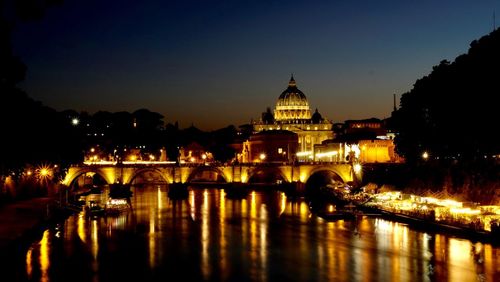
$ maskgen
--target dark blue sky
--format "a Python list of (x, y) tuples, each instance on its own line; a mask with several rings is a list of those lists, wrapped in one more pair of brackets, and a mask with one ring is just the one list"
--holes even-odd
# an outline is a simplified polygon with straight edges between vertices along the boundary
[(306, 94), (313, 110), (317, 107), (324, 116), (336, 122), (357, 118), (388, 117), (392, 108), (392, 94), (409, 91), (415, 80), (429, 73), (432, 67), (444, 59), (452, 60), (458, 55), (466, 52), (470, 42), (492, 31), (494, 10), (500, 15), (500, 0), (384, 1), (280, 1), (198, 0), (158, 1), (66, 0), (63, 6), (50, 9), (41, 22), (19, 24), (14, 35), (15, 50), (29, 67), (28, 76), (22, 87), (33, 97), (54, 108), (93, 112), (97, 110), (119, 111), (145, 108), (162, 113), (167, 122), (179, 121), (181, 127), (195, 125), (204, 129), (214, 129), (231, 124), (240, 125), (258, 117), (268, 106), (273, 107), (280, 93), (286, 88), (290, 73), (294, 73), (299, 88)]

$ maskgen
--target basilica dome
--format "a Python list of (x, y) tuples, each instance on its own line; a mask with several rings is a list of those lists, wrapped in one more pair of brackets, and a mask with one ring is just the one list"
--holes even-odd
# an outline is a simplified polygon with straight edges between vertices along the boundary
[(308, 120), (311, 119), (311, 113), (308, 101), (304, 93), (297, 88), (295, 80), (292, 76), (289, 82), (288, 87), (279, 97), (274, 112), (274, 117), (276, 121)]

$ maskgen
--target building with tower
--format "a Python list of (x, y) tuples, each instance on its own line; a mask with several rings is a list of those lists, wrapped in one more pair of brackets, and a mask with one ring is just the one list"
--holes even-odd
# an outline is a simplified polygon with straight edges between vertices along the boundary
[(297, 160), (302, 161), (313, 160), (314, 145), (319, 144), (323, 141), (329, 139), (333, 139), (334, 135), (332, 129), (332, 122), (327, 119), (323, 118), (317, 109), (311, 114), (309, 103), (304, 93), (298, 89), (296, 82), (292, 74), (287, 88), (282, 92), (277, 101), (273, 112), (269, 107), (262, 115), (261, 119), (253, 124), (253, 129), (256, 133), (264, 131), (275, 130), (284, 130), (294, 132), (298, 137), (298, 146), (296, 154)]

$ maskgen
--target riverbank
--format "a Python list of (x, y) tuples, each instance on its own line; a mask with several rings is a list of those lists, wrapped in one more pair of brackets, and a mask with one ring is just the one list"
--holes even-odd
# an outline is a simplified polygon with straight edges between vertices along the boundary
[(34, 236), (49, 224), (56, 216), (53, 199), (48, 197), (42, 197), (10, 203), (0, 207), (0, 252), (4, 252), (8, 248), (14, 247), (25, 239)]

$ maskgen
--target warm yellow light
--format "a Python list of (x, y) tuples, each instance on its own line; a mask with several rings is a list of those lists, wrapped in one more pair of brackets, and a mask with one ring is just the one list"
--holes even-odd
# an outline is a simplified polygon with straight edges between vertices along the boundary
[(92, 153), (96, 151), (94, 150), (96, 149), (92, 148), (90, 150)]
[(195, 157), (191, 157), (190, 160), (191, 162), (195, 162), (196, 158), (195, 160)]
[(203, 160), (206, 160), (207, 156), (206, 154), (203, 154), (202, 157)]
[(265, 153), (261, 153), (259, 157), (261, 161), (265, 160), (266, 158), (266, 154)]
[(28, 177), (29, 176), (33, 173), (29, 170), (27, 172)]
[(77, 118), (73, 118), (71, 122), (73, 123), (71, 124), (75, 126), (79, 124), (79, 120)]
[(40, 171), (40, 175), (45, 177), (45, 176), (49, 175), (49, 170), (45, 168), (42, 168)]
[(427, 160), (429, 156), (428, 152), (425, 151), (422, 155), (422, 158), (425, 160)]
[(155, 156), (151, 154), (149, 156), (150, 160), (154, 160), (155, 158)]
[(301, 157), (308, 156), (312, 155), (314, 153), (311, 151), (304, 151), (302, 152), (298, 152), (296, 153), (297, 157)]
[(361, 164), (354, 164), (353, 168), (355, 173), (357, 174), (361, 172), (362, 168)]

